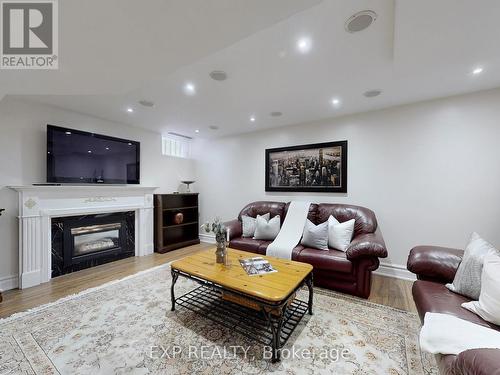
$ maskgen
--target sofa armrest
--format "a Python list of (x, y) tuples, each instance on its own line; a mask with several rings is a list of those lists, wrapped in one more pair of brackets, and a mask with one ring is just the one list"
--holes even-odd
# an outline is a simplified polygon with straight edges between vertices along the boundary
[(235, 238), (238, 238), (242, 236), (242, 224), (238, 219), (234, 219), (234, 220), (226, 222), (224, 224), (229, 231), (229, 240), (231, 240)]
[(453, 373), (457, 375), (500, 375), (500, 349), (474, 349), (465, 351), (459, 354), (453, 364)]
[(407, 267), (408, 270), (417, 275), (418, 279), (421, 280), (436, 281), (442, 283), (448, 283), (453, 281), (456, 272), (462, 260), (464, 251), (457, 249), (433, 246), (417, 246), (411, 250), (408, 258)]
[(384, 240), (379, 232), (374, 233), (362, 234), (354, 238), (351, 243), (346, 252), (347, 259), (351, 260), (351, 261), (361, 257), (369, 256), (374, 257), (384, 258), (388, 255)]

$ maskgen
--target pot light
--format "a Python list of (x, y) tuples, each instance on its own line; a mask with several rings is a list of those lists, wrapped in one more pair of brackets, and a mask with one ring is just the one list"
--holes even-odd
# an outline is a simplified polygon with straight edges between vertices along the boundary
[(133, 108), (129, 108), (131, 107), (127, 108), (127, 112), (129, 113), (133, 113), (134, 112)]
[(200, 131), (201, 130), (197, 129), (196, 128), (195, 133), (199, 133)]
[(196, 88), (194, 84), (190, 82), (189, 82), (184, 85), (184, 93), (187, 95), (191, 96), (196, 94)]
[(92, 153), (92, 151), (90, 150), (87, 151), (88, 153)]
[(483, 72), (483, 68), (481, 67), (476, 67), (472, 72), (473, 75), (477, 75), (482, 73)]
[(331, 104), (335, 107), (336, 107), (340, 106), (341, 102), (339, 98), (332, 98), (331, 100)]
[(256, 120), (257, 119), (253, 116), (250, 117), (250, 122), (255, 122)]
[(66, 135), (70, 135), (73, 134), (69, 131), (66, 131), (65, 133)]
[(296, 45), (297, 51), (303, 54), (309, 53), (312, 47), (312, 42), (310, 38), (306, 37), (301, 37), (303, 38), (298, 39)]

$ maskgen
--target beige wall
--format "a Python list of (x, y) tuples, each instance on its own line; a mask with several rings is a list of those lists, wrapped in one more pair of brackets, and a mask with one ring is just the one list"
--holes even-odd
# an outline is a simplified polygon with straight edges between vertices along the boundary
[(0, 207), (8, 209), (0, 218), (0, 289), (9, 285), (18, 272), (18, 253), (17, 194), (5, 186), (32, 184), (38, 182), (45, 182), (46, 174), (46, 124), (51, 124), (89, 131), (141, 141), (141, 184), (148, 186), (159, 186), (158, 192), (171, 192), (178, 189), (180, 180), (194, 174), (194, 161), (161, 156), (161, 135), (156, 133), (63, 110), (48, 106), (15, 100), (6, 96), (0, 103)]
[[(241, 208), (248, 202), (259, 200), (287, 201), (293, 199), (309, 199), (315, 202), (334, 202), (354, 204), (368, 207), (375, 211), (390, 254), (390, 258), (383, 261), (387, 264), (405, 266), (408, 253), (412, 245), (425, 244), (464, 247), (471, 232), (475, 230), (500, 248), (500, 232), (498, 223), (500, 213), (500, 90), (484, 92), (316, 122), (252, 133), (217, 140), (196, 143), (198, 186), (200, 194), (202, 220), (218, 215), (225, 219), (235, 218)], [(349, 145), (348, 170), (348, 194), (270, 193), (264, 192), (264, 149), (269, 148), (348, 139)]]

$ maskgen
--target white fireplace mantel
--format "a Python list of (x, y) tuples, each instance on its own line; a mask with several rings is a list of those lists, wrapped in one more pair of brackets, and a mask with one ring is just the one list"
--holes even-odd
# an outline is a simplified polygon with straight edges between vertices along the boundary
[(15, 186), (9, 187), (19, 192), (19, 288), (22, 289), (41, 284), (51, 279), (51, 219), (57, 217), (116, 212), (135, 211), (135, 256), (143, 256), (153, 253), (153, 193), (156, 187), (133, 186), (97, 186), (93, 185), (79, 186), (41, 186), (31, 185), (29, 186)]

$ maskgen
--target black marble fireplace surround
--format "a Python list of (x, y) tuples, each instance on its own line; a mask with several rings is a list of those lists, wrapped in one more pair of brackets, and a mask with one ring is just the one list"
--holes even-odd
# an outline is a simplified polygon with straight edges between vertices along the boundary
[(73, 272), (133, 256), (135, 255), (135, 212), (124, 212), (66, 217), (52, 219), (52, 278)]

